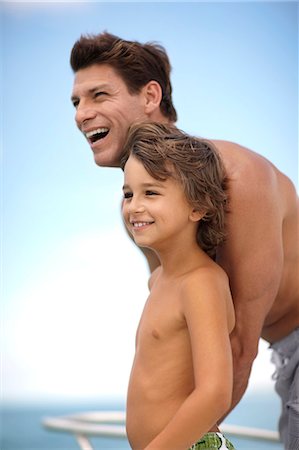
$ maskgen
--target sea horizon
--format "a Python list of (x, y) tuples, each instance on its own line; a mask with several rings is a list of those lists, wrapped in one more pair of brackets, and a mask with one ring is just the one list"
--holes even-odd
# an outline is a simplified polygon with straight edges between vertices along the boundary
[[(54, 417), (91, 411), (100, 411), (125, 410), (125, 397), (118, 397), (112, 398), (103, 396), (93, 399), (88, 398), (82, 399), (75, 398), (34, 399), (28, 401), (5, 400), (1, 407), (1, 450), (79, 450), (79, 447), (73, 435), (63, 432), (48, 431), (43, 427), (42, 422), (46, 417)], [(274, 390), (255, 389), (247, 393), (240, 403), (224, 422), (228, 424), (240, 425), (249, 427), (260, 428), (276, 431), (280, 410), (280, 401)], [(235, 445), (236, 450), (283, 450), (281, 443), (251, 440), (227, 435)], [(95, 450), (115, 449), (120, 450), (131, 449), (125, 438), (92, 438), (91, 442)]]

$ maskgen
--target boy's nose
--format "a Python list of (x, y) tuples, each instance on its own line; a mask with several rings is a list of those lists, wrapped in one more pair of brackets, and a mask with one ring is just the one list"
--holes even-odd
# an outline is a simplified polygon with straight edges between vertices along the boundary
[(129, 211), (132, 213), (137, 213), (144, 212), (145, 208), (144, 207), (143, 202), (137, 199), (133, 199), (135, 198), (133, 197), (130, 203), (129, 207)]

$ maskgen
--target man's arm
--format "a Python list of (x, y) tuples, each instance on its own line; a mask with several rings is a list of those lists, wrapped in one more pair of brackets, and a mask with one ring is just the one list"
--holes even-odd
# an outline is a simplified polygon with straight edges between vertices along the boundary
[(280, 203), (275, 171), (269, 163), (256, 155), (233, 174), (229, 185), (230, 193), (228, 220), (228, 237), (226, 243), (220, 250), (218, 256), (218, 261), (228, 274), (235, 307), (236, 319), (236, 325), (231, 337), (234, 367), (234, 384), (231, 410), (240, 401), (247, 387), (253, 362), (257, 354), (259, 340), (265, 319), (276, 297), (282, 272), (283, 258), (282, 233), (282, 207)]

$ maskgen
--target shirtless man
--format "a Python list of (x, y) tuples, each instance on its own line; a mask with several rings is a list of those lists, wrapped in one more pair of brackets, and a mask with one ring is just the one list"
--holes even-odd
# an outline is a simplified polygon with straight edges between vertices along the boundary
[[(280, 428), (281, 437), (287, 450), (299, 450), (298, 428), (299, 378), (298, 368), (299, 326), (299, 294), (298, 197), (292, 182), (266, 159), (250, 150), (233, 143), (222, 141), (213, 141), (220, 153), (230, 181), (229, 191), (230, 205), (227, 227), (228, 238), (217, 254), (217, 261), (228, 273), (236, 314), (236, 325), (231, 336), (234, 365), (234, 383), (231, 409), (240, 401), (247, 387), (252, 365), (257, 353), (260, 336), (268, 341), (274, 348), (277, 364), (277, 388), (283, 401)], [(173, 124), (177, 118), (171, 97), (170, 68), (169, 60), (163, 48), (152, 45), (126, 41), (106, 33), (91, 37), (81, 37), (74, 45), (71, 56), (71, 65), (75, 73), (72, 100), (76, 110), (76, 124), (86, 137), (93, 153), (96, 165), (112, 167), (119, 167), (128, 128), (132, 123), (149, 120)], [(146, 252), (152, 271), (159, 263), (156, 257)]]
[(145, 305), (137, 332), (135, 356), (129, 384), (127, 404), (127, 434), (132, 450), (146, 450), (167, 449), (184, 450), (188, 448), (233, 450), (233, 446), (219, 431), (217, 423), (230, 405), (232, 390), (232, 355), (229, 336), (235, 324), (234, 310), (227, 275), (213, 260), (217, 246), (222, 242), (225, 236), (226, 184), (225, 172), (219, 156), (211, 143), (185, 134), (173, 126), (158, 123), (143, 123), (131, 127), (125, 147), (123, 201), (122, 211), (126, 226), (137, 245), (152, 249), (158, 254), (161, 263), (151, 276), (149, 284), (150, 294)]

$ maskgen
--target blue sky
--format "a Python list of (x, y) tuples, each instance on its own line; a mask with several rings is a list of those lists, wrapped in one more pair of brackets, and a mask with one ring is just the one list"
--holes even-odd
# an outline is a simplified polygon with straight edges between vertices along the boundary
[[(2, 100), (3, 110), (2, 124), (3, 168), (2, 196), (3, 206), (3, 315), (3, 388), (6, 399), (69, 396), (124, 395), (133, 354), (134, 334), (146, 294), (147, 269), (142, 257), (126, 238), (120, 219), (122, 172), (117, 169), (100, 168), (94, 165), (92, 153), (74, 125), (74, 112), (70, 100), (73, 78), (69, 63), (70, 49), (81, 34), (106, 30), (127, 39), (160, 42), (167, 50), (173, 67), (172, 78), (174, 103), (179, 115), (178, 126), (191, 133), (210, 138), (231, 140), (251, 148), (269, 159), (298, 185), (298, 5), (294, 2), (234, 2), (230, 3), (196, 2), (124, 2), (10, 3), (1, 3)], [(262, 358), (256, 380), (268, 365)]]

